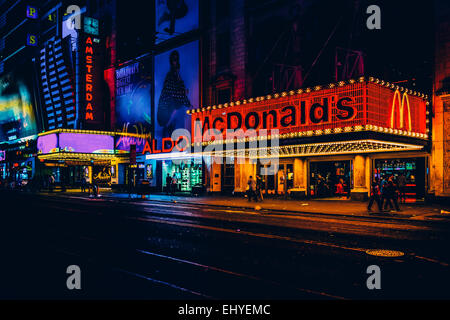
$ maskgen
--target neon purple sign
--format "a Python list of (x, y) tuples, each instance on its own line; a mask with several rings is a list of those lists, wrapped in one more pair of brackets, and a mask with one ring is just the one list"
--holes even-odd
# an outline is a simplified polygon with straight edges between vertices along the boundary
[(114, 139), (112, 136), (104, 135), (87, 134), (65, 133), (61, 133), (59, 136), (59, 146), (61, 152), (86, 153), (114, 154)]
[(49, 134), (51, 135), (47, 135), (38, 137), (37, 144), (38, 153), (41, 154), (46, 154), (58, 152), (58, 146), (57, 141), (58, 143), (57, 135), (55, 134)]

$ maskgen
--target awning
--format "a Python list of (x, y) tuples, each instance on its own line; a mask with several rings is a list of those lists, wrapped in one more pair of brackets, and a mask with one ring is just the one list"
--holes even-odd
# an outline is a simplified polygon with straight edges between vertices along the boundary
[(130, 157), (127, 155), (123, 156), (111, 154), (98, 154), (92, 153), (88, 154), (84, 153), (57, 152), (56, 153), (42, 154), (37, 156), (41, 160), (51, 160), (74, 161), (80, 161), (84, 162), (104, 160), (122, 159), (126, 158), (127, 159)]

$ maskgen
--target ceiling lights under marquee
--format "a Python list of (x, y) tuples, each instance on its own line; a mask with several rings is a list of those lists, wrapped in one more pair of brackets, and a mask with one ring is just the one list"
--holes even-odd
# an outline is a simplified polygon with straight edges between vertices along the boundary
[(358, 140), (354, 141), (349, 141), (326, 143), (303, 144), (261, 148), (254, 148), (235, 150), (217, 150), (208, 152), (199, 153), (195, 155), (222, 157), (238, 157), (253, 158), (257, 159), (262, 158), (289, 157), (301, 157), (321, 155), (330, 155), (353, 154), (385, 152), (408, 151), (417, 151), (423, 149), (423, 146), (410, 144), (373, 140)]
[(38, 155), (38, 158), (44, 160), (61, 160), (59, 161), (71, 160), (75, 161), (80, 160), (90, 161), (91, 160), (109, 160), (123, 158), (129, 158), (128, 154), (127, 156), (122, 156), (115, 154), (100, 154), (88, 153), (90, 154), (82, 153), (73, 153), (59, 152), (57, 153)]

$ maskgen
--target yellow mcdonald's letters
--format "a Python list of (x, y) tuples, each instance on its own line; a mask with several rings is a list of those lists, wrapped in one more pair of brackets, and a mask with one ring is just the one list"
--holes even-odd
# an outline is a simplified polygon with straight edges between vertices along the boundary
[(408, 131), (412, 131), (411, 113), (409, 101), (407, 93), (405, 92), (402, 97), (399, 91), (400, 90), (396, 90), (394, 94), (394, 96), (391, 109), (391, 128), (394, 128), (395, 119), (394, 117), (396, 113), (396, 105), (398, 105), (399, 112), (400, 116), (400, 123), (399, 128), (403, 128), (405, 124), (404, 123), (404, 113), (405, 101), (407, 106), (408, 114)]

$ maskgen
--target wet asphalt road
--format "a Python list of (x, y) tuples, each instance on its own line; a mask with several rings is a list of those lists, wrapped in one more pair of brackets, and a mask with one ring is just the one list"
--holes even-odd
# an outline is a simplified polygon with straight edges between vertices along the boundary
[[(2, 251), (0, 270), (0, 299), (441, 299), (450, 299), (450, 253), (448, 247), (450, 223), (373, 218), (339, 217), (320, 215), (291, 215), (279, 212), (261, 212), (199, 205), (135, 200), (87, 199), (65, 196), (32, 195), (21, 193), (0, 193), (0, 199), (3, 205), (0, 220), (0, 238)], [(66, 288), (66, 270), (69, 265), (78, 265), (81, 269), (82, 289), (71, 291)], [(366, 268), (371, 265), (378, 265), (381, 270), (381, 290), (368, 290)], [(366, 249), (380, 249), (401, 250), (405, 256), (393, 258), (371, 256), (366, 253)]]

